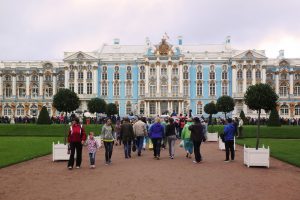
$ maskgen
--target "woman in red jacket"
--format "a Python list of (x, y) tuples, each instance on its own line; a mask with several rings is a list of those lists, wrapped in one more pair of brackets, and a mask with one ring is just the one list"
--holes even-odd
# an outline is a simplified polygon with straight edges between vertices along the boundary
[(86, 139), (86, 134), (84, 129), (80, 123), (78, 118), (74, 118), (72, 122), (72, 124), (70, 128), (68, 138), (68, 143), (69, 141), (71, 151), (70, 156), (68, 163), (68, 167), (70, 170), (73, 169), (74, 162), (74, 158), (75, 150), (76, 148), (76, 167), (77, 169), (80, 168), (81, 163), (82, 159), (82, 146), (84, 143)]

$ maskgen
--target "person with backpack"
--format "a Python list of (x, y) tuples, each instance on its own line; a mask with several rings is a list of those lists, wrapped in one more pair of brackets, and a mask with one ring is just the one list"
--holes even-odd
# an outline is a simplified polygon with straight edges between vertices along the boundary
[(168, 141), (169, 151), (169, 155), (170, 159), (174, 159), (175, 149), (175, 142), (177, 138), (176, 135), (176, 126), (174, 122), (174, 119), (173, 118), (169, 118), (169, 124), (166, 125), (166, 136)]
[(84, 129), (80, 123), (78, 118), (74, 117), (76, 118), (73, 118), (72, 124), (69, 131), (68, 137), (68, 141), (70, 149), (70, 157), (68, 163), (68, 169), (73, 169), (74, 161), (75, 149), (76, 151), (76, 168), (79, 169), (81, 165), (82, 159), (82, 145), (85, 143), (86, 139), (86, 134)]
[(201, 162), (202, 161), (202, 157), (200, 151), (200, 146), (202, 141), (205, 140), (204, 133), (204, 129), (201, 123), (199, 118), (197, 117), (195, 117), (194, 120), (194, 124), (190, 125), (188, 128), (191, 132), (191, 139), (193, 143), (195, 159), (193, 162), (196, 163), (196, 164)]
[(102, 126), (101, 137), (104, 144), (105, 150), (105, 159), (106, 163), (104, 164), (108, 165), (112, 163), (111, 159), (113, 150), (113, 144), (115, 139), (114, 136), (114, 130), (113, 128), (111, 119), (108, 118), (106, 121), (106, 123)]

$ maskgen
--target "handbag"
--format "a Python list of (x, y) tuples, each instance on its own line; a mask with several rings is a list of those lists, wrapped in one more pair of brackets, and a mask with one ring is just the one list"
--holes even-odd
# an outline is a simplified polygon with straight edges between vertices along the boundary
[(67, 154), (70, 154), (71, 152), (70, 144), (68, 144)]
[(226, 134), (222, 133), (221, 132), (220, 137), (223, 143), (225, 143), (225, 135)]
[(135, 141), (133, 142), (132, 151), (135, 152), (137, 148), (136, 147)]
[(182, 140), (179, 145), (179, 147), (183, 148), (184, 146), (184, 140)]

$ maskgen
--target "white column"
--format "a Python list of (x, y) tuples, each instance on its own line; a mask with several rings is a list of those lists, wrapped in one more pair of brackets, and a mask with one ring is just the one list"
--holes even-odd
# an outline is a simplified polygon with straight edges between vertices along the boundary
[(149, 65), (145, 65), (145, 95), (147, 95), (148, 94), (149, 96), (149, 74), (150, 66)]
[(179, 114), (182, 113), (181, 104), (183, 103), (179, 102), (178, 103), (178, 112)]
[(30, 88), (29, 90), (30, 84), (30, 79), (29, 75), (26, 75), (26, 98), (29, 98), (30, 94)]
[(255, 85), (256, 83), (256, 68), (253, 68), (252, 71), (252, 85)]
[(266, 83), (266, 70), (264, 66), (262, 69), (262, 83)]
[(245, 87), (247, 87), (246, 84), (246, 68), (243, 68), (243, 93), (245, 93), (247, 88)]
[(39, 77), (39, 96), (43, 96), (43, 75), (40, 74)]
[(65, 88), (69, 88), (69, 72), (67, 66), (65, 69), (65, 74), (64, 72), (65, 76)]
[[(0, 99), (3, 95), (3, 88), (2, 77), (2, 73), (0, 76)], [(0, 112), (0, 114), (1, 114), (1, 113)]]
[(12, 87), (12, 95), (15, 99), (16, 95), (16, 75), (13, 75), (12, 78), (13, 82)]
[(85, 68), (83, 71), (83, 94), (87, 94), (87, 85), (86, 81), (87, 75), (87, 71)]
[(158, 104), (158, 113), (156, 114), (161, 115), (160, 102), (159, 100), (157, 104)]
[(275, 90), (278, 95), (279, 93), (279, 75), (277, 72), (275, 75)]
[(179, 66), (179, 95), (183, 95), (183, 83), (182, 82), (183, 78), (183, 74), (182, 69), (183, 68), (181, 64)]
[(160, 84), (160, 66), (156, 66), (156, 79), (157, 83), (156, 92), (159, 97), (160, 95), (160, 87), (161, 89)]
[(172, 112), (170, 108), (170, 102), (168, 100), (167, 105), (168, 107), (167, 108), (169, 112), (169, 114)]
[(52, 79), (53, 86), (53, 94), (54, 96), (57, 92), (57, 75), (55, 74), (54, 73), (52, 78), (53, 80)]
[(293, 85), (294, 85), (293, 74), (291, 73), (289, 75), (289, 79), (290, 91), (289, 92), (291, 96), (293, 93), (294, 88)]
[(78, 93), (78, 71), (76, 68), (74, 71), (74, 92), (77, 93)]
[(173, 65), (168, 65), (167, 68), (168, 72), (167, 70), (168, 78), (168, 95), (169, 97), (171, 95), (172, 97), (171, 93), (172, 95), (171, 86), (171, 78), (172, 70), (171, 72), (172, 66)]
[(232, 69), (232, 93), (235, 94), (237, 90), (237, 72), (236, 67), (235, 65)]
[(93, 73), (93, 85), (92, 83), (93, 87), (93, 94), (97, 95), (95, 94), (97, 94), (98, 87), (98, 83), (97, 79), (98, 81), (97, 76), (97, 68), (98, 67), (94, 68)]

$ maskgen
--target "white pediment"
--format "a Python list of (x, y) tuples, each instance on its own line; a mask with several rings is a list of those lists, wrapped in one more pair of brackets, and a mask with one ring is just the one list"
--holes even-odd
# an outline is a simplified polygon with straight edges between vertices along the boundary
[(65, 61), (76, 61), (80, 60), (78, 61), (89, 60), (95, 60), (99, 59), (95, 56), (90, 54), (90, 53), (79, 51), (65, 57), (64, 60)]
[(240, 52), (233, 56), (233, 59), (236, 60), (258, 60), (267, 59), (267, 57), (265, 55), (260, 52), (253, 50), (248, 50), (246, 51)]

